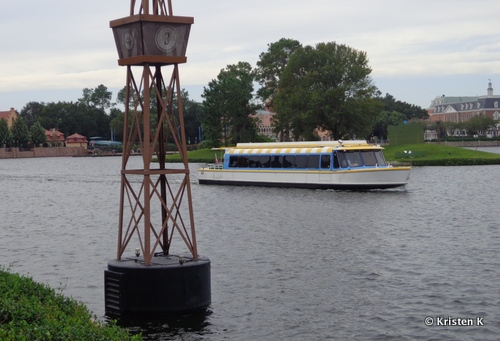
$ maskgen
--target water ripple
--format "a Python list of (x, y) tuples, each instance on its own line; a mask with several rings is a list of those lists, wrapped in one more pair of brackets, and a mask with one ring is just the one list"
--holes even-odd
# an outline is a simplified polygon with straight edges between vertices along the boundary
[[(149, 340), (456, 340), (497, 340), (500, 333), (500, 241), (498, 217), (492, 185), (497, 183), (498, 166), (464, 167), (415, 167), (409, 184), (404, 190), (355, 192), (243, 187), (201, 186), (196, 183), (196, 165), (192, 165), (191, 177), (199, 251), (212, 260), (212, 304), (204, 314), (145, 322), (133, 321), (133, 330), (143, 332)], [(82, 301), (102, 319), (104, 312), (103, 291), (103, 270), (116, 251), (121, 158), (48, 158), (37, 159), (0, 160), (0, 187), (2, 191), (0, 246), (2, 266), (12, 265), (15, 272), (26, 273), (66, 294)], [(425, 326), (424, 319), (428, 317), (484, 318), (485, 327)]]

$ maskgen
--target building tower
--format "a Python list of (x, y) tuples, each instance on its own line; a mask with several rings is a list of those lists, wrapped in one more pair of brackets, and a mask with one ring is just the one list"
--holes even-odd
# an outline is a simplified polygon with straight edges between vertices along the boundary
[[(179, 64), (187, 62), (186, 51), (191, 26), (195, 20), (191, 17), (174, 16), (171, 0), (130, 0), (130, 15), (110, 22), (119, 56), (118, 64), (126, 67), (126, 92), (118, 238), (117, 259), (109, 262), (105, 275), (105, 309), (107, 315), (120, 316), (127, 314), (186, 312), (207, 306), (210, 302), (210, 260), (198, 255), (193, 212), (179, 73)], [(168, 166), (165, 159), (167, 142), (175, 144), (182, 161), (181, 165)], [(174, 243), (186, 246), (188, 253), (174, 253)], [(171, 69), (170, 79), (166, 83), (163, 77), (163, 68)], [(141, 151), (139, 156), (133, 156), (137, 150)]]
[(489, 80), (487, 92), (487, 96), (493, 96), (493, 90), (491, 80)]

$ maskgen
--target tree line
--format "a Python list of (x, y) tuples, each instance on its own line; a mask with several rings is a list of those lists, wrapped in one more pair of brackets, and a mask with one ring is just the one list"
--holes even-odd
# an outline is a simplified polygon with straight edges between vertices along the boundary
[(443, 122), (439, 121), (433, 123), (428, 126), (431, 130), (435, 130), (438, 134), (441, 139), (447, 136), (455, 136), (455, 132), (458, 131), (460, 132), (460, 136), (466, 135), (471, 137), (476, 136), (487, 131), (498, 123), (498, 121), (490, 117), (484, 116), (475, 116), (464, 122)]
[[(266, 138), (257, 134), (257, 121), (249, 116), (262, 107), (274, 112), (273, 125), (274, 132), (283, 140), (318, 140), (318, 130), (329, 131), (332, 139), (367, 138), (371, 135), (386, 138), (388, 125), (401, 123), (406, 120), (419, 119), (427, 117), (426, 111), (420, 107), (399, 101), (387, 93), (384, 97), (373, 83), (366, 53), (336, 42), (320, 43), (315, 46), (304, 46), (296, 40), (284, 38), (268, 45), (267, 51), (261, 53), (255, 69), (247, 62), (242, 61), (224, 68), (203, 90), (201, 103), (191, 100), (187, 91), (183, 89), (181, 93), (186, 133), (190, 143), (198, 143), (202, 138), (206, 147), (265, 140)], [(64, 102), (50, 103), (30, 102), (21, 110), (19, 126), (23, 123), (28, 127), (13, 128), (9, 137), (0, 124), (0, 140), (7, 144), (38, 145), (38, 131), (54, 128), (68, 136), (77, 133), (87, 137), (99, 136), (108, 139), (113, 137), (120, 142), (123, 138), (124, 112), (120, 107), (125, 105), (125, 87), (117, 93), (116, 102), (112, 102), (112, 93), (102, 84), (94, 88), (83, 88), (82, 97), (75, 102)], [(151, 120), (155, 123), (156, 117), (155, 101), (151, 101)], [(255, 91), (254, 84), (260, 87)]]
[[(86, 137), (101, 137), (105, 139), (123, 140), (124, 111), (119, 106), (125, 104), (125, 87), (118, 92), (115, 102), (112, 102), (113, 94), (107, 87), (101, 84), (95, 88), (83, 88), (82, 97), (75, 102), (30, 102), (25, 105), (10, 129), (5, 119), (0, 120), (0, 146), (27, 148), (40, 145), (46, 142), (45, 130), (55, 129), (67, 136), (77, 133)], [(188, 92), (182, 89), (184, 116), (186, 120), (185, 129), (188, 137), (192, 143), (198, 142), (200, 123), (198, 119), (201, 109), (201, 104), (190, 100)], [(151, 113), (151, 121), (156, 123), (157, 113), (154, 103)]]
[(28, 126), (22, 117), (20, 117), (14, 121), (11, 128), (9, 128), (8, 123), (4, 118), (0, 119), (0, 147), (19, 147), (21, 148), (31, 146), (38, 146), (46, 142), (46, 137), (45, 130), (39, 122), (35, 122), (29, 129)]
[[(315, 46), (304, 46), (296, 40), (284, 38), (268, 45), (268, 50), (260, 54), (256, 68), (252, 68), (248, 62), (239, 62), (222, 69), (216, 78), (210, 82), (203, 92), (203, 115), (200, 119), (208, 144), (215, 146), (262, 140), (257, 134), (255, 121), (249, 118), (249, 114), (254, 113), (257, 108), (264, 107), (275, 113), (273, 120), (273, 129), (282, 141), (293, 140), (319, 140), (318, 131), (328, 131), (332, 139), (367, 138), (374, 135), (386, 139), (388, 125), (401, 123), (407, 120), (427, 118), (427, 112), (420, 107), (396, 100), (388, 93), (383, 98), (381, 93), (374, 85), (370, 76), (371, 70), (366, 53), (336, 42), (320, 43)], [(254, 94), (254, 82), (258, 83), (260, 87)]]
[(12, 146), (21, 148), (36, 147), (46, 142), (45, 130), (55, 129), (63, 133), (67, 136), (77, 133), (87, 137), (94, 136), (100, 136), (109, 137), (110, 133), (109, 127), (112, 119), (112, 115), (108, 115), (105, 110), (112, 106), (111, 100), (112, 94), (104, 85), (100, 85), (94, 89), (83, 88), (82, 97), (76, 102), (53, 102), (49, 103), (37, 102), (30, 102), (25, 105), (9, 131), (6, 120), (0, 120), (0, 140), (2, 144), (8, 147)]

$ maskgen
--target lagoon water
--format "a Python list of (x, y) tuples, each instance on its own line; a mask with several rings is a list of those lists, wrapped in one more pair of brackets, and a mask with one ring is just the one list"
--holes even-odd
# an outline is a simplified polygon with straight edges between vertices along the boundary
[[(193, 164), (191, 177), (199, 252), (212, 260), (212, 305), (202, 314), (131, 326), (132, 331), (141, 331), (150, 340), (498, 340), (500, 333), (500, 235), (499, 166), (441, 167), (414, 167), (410, 182), (404, 189), (361, 192), (242, 187), (202, 186), (196, 182), (197, 165)], [(11, 271), (27, 274), (86, 304), (99, 318), (104, 318), (103, 271), (116, 252), (121, 157), (103, 158), (52, 158), (0, 160), (0, 266), (11, 266)], [(141, 163), (137, 156), (132, 162)]]
[(468, 147), (465, 149), (477, 150), (491, 153), (500, 154), (500, 147), (494, 146), (492, 147)]

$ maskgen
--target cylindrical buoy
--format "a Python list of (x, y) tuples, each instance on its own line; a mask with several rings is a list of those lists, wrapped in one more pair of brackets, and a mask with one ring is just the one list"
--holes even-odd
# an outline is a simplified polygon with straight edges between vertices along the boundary
[(200, 257), (195, 261), (191, 255), (166, 255), (159, 253), (153, 257), (150, 265), (144, 265), (141, 257), (130, 258), (109, 261), (107, 270), (105, 270), (105, 311), (107, 316), (118, 317), (129, 315), (164, 313), (190, 313), (208, 306), (211, 302), (211, 283), (210, 260), (204, 257)]

